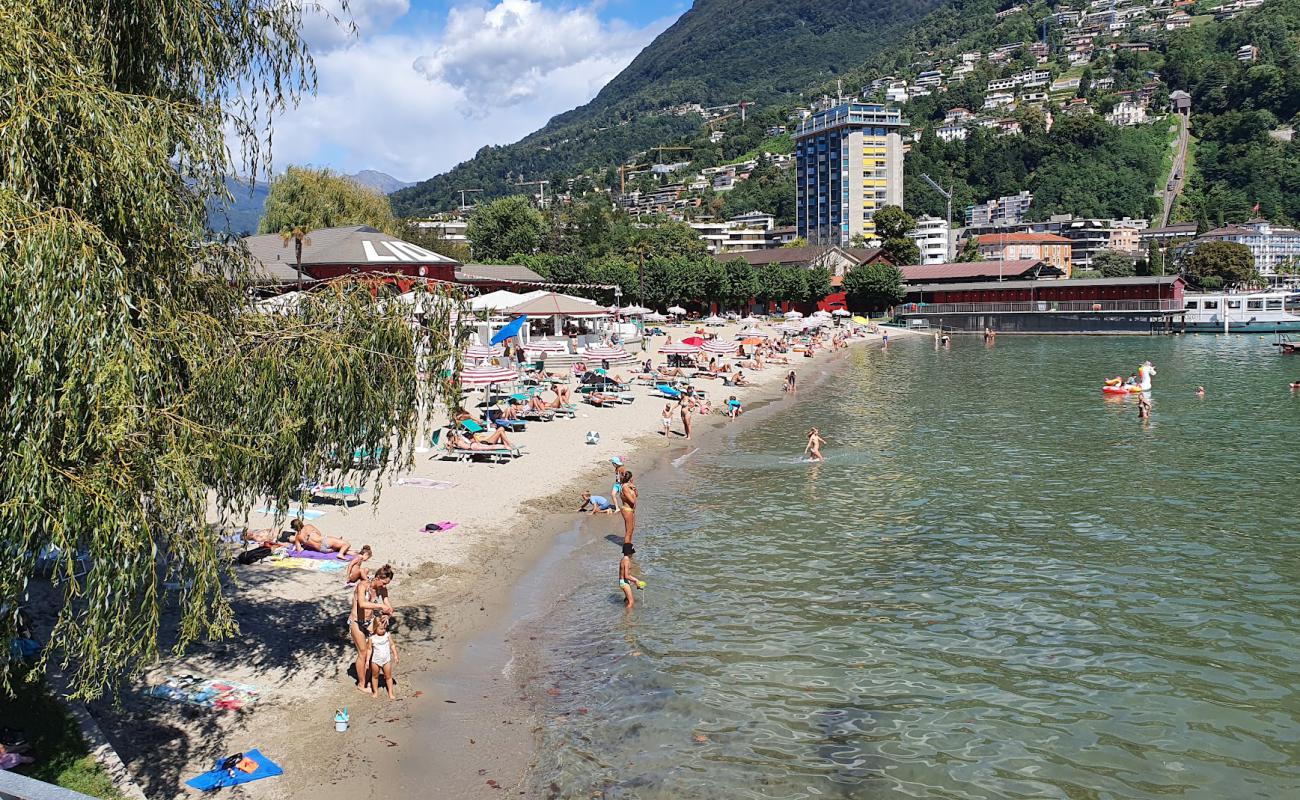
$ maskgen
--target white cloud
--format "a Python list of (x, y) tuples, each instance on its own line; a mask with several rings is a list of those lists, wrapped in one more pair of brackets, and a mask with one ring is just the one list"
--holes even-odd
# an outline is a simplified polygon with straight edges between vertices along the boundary
[[(379, 169), (406, 180), (422, 180), (467, 159), (483, 145), (510, 143), (539, 128), (553, 115), (587, 102), (672, 20), (662, 20), (640, 29), (600, 20), (593, 7), (550, 8), (535, 0), (497, 0), (494, 5), (468, 4), (452, 8), (441, 31), (404, 30), (399, 20), (408, 0), (349, 0), (350, 11), (365, 16), (356, 39), (334, 41), (317, 29), (311, 36), (324, 37), (316, 52), (319, 91), (276, 122), (273, 155), (276, 170), (293, 163), (311, 163), (350, 172), (365, 168)], [(374, 32), (386, 24), (389, 32)]]
[(354, 40), (382, 30), (409, 11), (409, 0), (347, 0), (347, 9), (343, 9), (343, 0), (291, 0), (298, 4), (302, 11), (302, 35), (317, 54), (345, 45)]

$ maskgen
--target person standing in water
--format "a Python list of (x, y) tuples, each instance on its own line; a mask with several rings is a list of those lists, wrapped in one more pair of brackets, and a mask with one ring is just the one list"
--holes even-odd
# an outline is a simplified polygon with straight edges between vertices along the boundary
[(619, 491), (620, 501), (620, 513), (623, 519), (625, 528), (624, 545), (631, 545), (635, 526), (635, 510), (638, 497), (636, 487), (633, 482), (633, 474), (629, 471), (625, 471), (621, 474)]
[(630, 609), (634, 606), (635, 602), (633, 587), (637, 582), (631, 572), (632, 555), (637, 551), (629, 542), (622, 545), (622, 556), (619, 563), (618, 578), (618, 584), (624, 595), (626, 607)]
[(785, 387), (786, 392), (793, 394), (797, 393), (796, 384), (796, 374), (794, 370), (790, 370), (786, 378)]
[(804, 455), (808, 460), (819, 462), (823, 461), (824, 459), (820, 451), (821, 446), (825, 444), (825, 440), (820, 436), (818, 428), (814, 427), (809, 430), (807, 443)]
[(1151, 401), (1146, 392), (1138, 393), (1139, 416), (1141, 420), (1145, 420), (1149, 419), (1151, 415), (1152, 407)]
[(679, 411), (681, 420), (684, 427), (684, 436), (687, 441), (691, 440), (692, 397), (684, 392), (679, 401)]

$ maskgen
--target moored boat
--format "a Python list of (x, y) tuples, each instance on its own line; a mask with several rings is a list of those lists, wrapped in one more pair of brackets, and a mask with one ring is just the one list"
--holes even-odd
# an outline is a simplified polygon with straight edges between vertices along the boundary
[(1180, 328), (1188, 332), (1269, 333), (1286, 332), (1300, 332), (1300, 291), (1281, 289), (1272, 289), (1253, 292), (1214, 292), (1188, 293), (1184, 295), (1185, 311)]

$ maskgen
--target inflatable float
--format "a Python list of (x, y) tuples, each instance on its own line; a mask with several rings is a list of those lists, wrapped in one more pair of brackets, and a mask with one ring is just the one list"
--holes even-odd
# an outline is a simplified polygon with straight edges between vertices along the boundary
[(1136, 384), (1125, 383), (1123, 379), (1118, 377), (1106, 380), (1102, 388), (1102, 393), (1110, 395), (1122, 395), (1135, 394), (1150, 391), (1152, 387), (1152, 378), (1156, 373), (1154, 366), (1148, 361), (1138, 367), (1138, 380)]

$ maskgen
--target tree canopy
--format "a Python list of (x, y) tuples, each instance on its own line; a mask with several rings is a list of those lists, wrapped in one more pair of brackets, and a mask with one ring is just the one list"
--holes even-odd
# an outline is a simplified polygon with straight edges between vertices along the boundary
[(398, 233), (399, 227), (386, 196), (327, 169), (290, 166), (283, 174), (272, 180), (259, 226), (260, 233), (283, 233), (299, 229), (307, 231), (331, 227), (353, 225), (368, 225), (391, 234)]
[(916, 219), (897, 206), (887, 205), (877, 210), (872, 218), (876, 234), (881, 240), (881, 247), (893, 264), (917, 264), (920, 259), (920, 250), (916, 242), (906, 235), (916, 227)]
[(1135, 260), (1130, 254), (1112, 250), (1102, 250), (1094, 255), (1092, 261), (1092, 267), (1104, 277), (1108, 278), (1127, 277), (1134, 276), (1136, 272)]
[(522, 195), (513, 195), (497, 199), (475, 208), (469, 220), (467, 235), (472, 245), (474, 258), (484, 262), (504, 262), (517, 255), (530, 255), (536, 252), (542, 243), (547, 230), (546, 222), (541, 212), (536, 209), (530, 199)]
[[(417, 381), (417, 366), (439, 375), (461, 350), (446, 331), (458, 300), (430, 303), (434, 319), (419, 348), (405, 304), (375, 302), (373, 285), (360, 280), (333, 283), (309, 295), (293, 314), (274, 317), (252, 312), (247, 285), (261, 276), (240, 247), (208, 241), (204, 198), (223, 191), (229, 151), (244, 152), (246, 173), (257, 173), (270, 132), (265, 122), (312, 85), (315, 73), (301, 39), (301, 6), (260, 0), (134, 4), (129, 12), (99, 2), (68, 4), (51, 0), (0, 4), (0, 642), (12, 641), (40, 559), (48, 561), (63, 601), (48, 611), (57, 618), (43, 657), (64, 664), (77, 694), (90, 698), (110, 688), (126, 669), (137, 671), (158, 655), (164, 605), (177, 609), (174, 646), (233, 634), (238, 629), (222, 581), (229, 576), (221, 529), (245, 519), (255, 502), (287, 508), (304, 475), (326, 475), (336, 455), (359, 448), (384, 452), (379, 473), (410, 458), (423, 411), (425, 421), (457, 388), (452, 381)], [(366, 483), (368, 476), (344, 454), (339, 475)], [(8, 649), (0, 652), (0, 683), (15, 677)]]
[(1197, 246), (1193, 252), (1184, 259), (1183, 268), (1188, 281), (1203, 288), (1237, 287), (1257, 283), (1259, 279), (1251, 249), (1244, 244), (1222, 241), (1209, 241)]
[(884, 309), (902, 300), (906, 295), (901, 271), (893, 265), (879, 261), (858, 265), (844, 275), (843, 287), (852, 305), (872, 311)]

